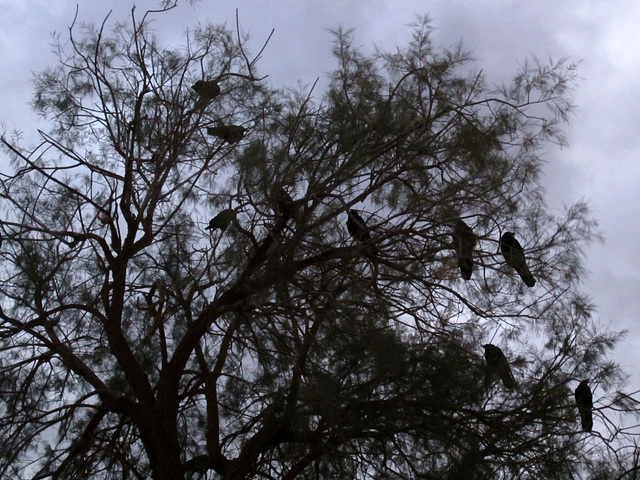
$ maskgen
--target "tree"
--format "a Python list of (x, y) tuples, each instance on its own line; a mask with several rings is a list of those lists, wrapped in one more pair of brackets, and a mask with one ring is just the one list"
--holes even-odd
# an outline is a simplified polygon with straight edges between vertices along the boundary
[[(417, 22), (410, 44), (394, 53), (365, 54), (351, 46), (352, 33), (335, 31), (336, 68), (325, 95), (272, 90), (257, 73), (244, 36), (220, 26), (205, 25), (188, 33), (186, 48), (162, 48), (146, 21), (133, 15), (129, 23), (70, 29), (70, 43), (60, 46), (59, 66), (36, 75), (34, 107), (52, 123), (36, 148), (21, 147), (19, 140), (3, 137), (4, 149), (12, 158), (12, 171), (1, 175), (0, 378), (0, 477), (49, 478), (247, 479), (252, 478), (573, 478), (601, 468), (599, 452), (623, 433), (608, 416), (612, 409), (634, 410), (635, 400), (615, 391), (621, 374), (606, 356), (620, 336), (594, 327), (590, 302), (579, 291), (583, 245), (598, 236), (585, 204), (574, 205), (559, 219), (548, 213), (539, 181), (542, 148), (548, 141), (565, 142), (560, 129), (571, 111), (569, 96), (575, 70), (564, 64), (526, 63), (507, 88), (488, 86), (463, 49), (435, 47), (427, 20)], [(500, 231), (516, 231), (538, 284), (526, 290), (499, 253)], [(484, 343), (497, 344), (507, 355), (519, 387), (510, 391), (485, 381)], [(459, 218), (476, 234), (473, 278), (462, 281), (452, 234)], [(594, 434), (581, 433), (573, 392), (577, 379), (588, 379), (594, 394)], [(367, 211), (366, 227), (378, 255), (372, 256), (351, 239), (345, 224), (348, 210)], [(234, 208), (235, 218), (223, 235), (212, 235), (205, 227), (224, 208)], [(232, 143), (206, 133), (216, 125), (242, 125), (243, 137)], [(203, 100), (196, 82), (214, 82), (220, 89)]]

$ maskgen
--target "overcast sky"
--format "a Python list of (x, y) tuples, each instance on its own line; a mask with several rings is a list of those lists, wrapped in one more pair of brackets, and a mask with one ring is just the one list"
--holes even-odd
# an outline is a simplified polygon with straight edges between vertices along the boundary
[[(376, 45), (388, 49), (406, 43), (416, 14), (428, 14), (433, 20), (435, 42), (449, 46), (461, 40), (477, 59), (476, 67), (496, 82), (509, 82), (520, 64), (533, 54), (543, 59), (568, 57), (572, 62), (579, 62), (580, 82), (574, 96), (576, 115), (567, 130), (570, 147), (548, 149), (545, 182), (550, 206), (555, 210), (581, 199), (588, 200), (606, 238), (606, 244), (592, 246), (588, 251), (587, 268), (590, 273), (584, 287), (598, 307), (597, 320), (615, 330), (629, 329), (627, 341), (617, 350), (616, 359), (634, 376), (629, 389), (640, 389), (640, 257), (638, 211), (640, 204), (640, 33), (640, 2), (538, 1), (337, 1), (302, 0), (292, 1), (260, 0), (242, 1), (206, 0), (192, 5), (184, 4), (158, 19), (155, 25), (162, 39), (169, 44), (181, 45), (185, 28), (203, 22), (235, 24), (235, 8), (239, 10), (241, 28), (252, 35), (251, 49), (256, 53), (273, 27), (276, 31), (258, 68), (274, 86), (310, 85), (318, 78), (324, 81), (335, 64), (330, 55), (332, 37), (328, 29), (342, 26), (356, 29), (356, 44), (372, 48)], [(20, 129), (28, 139), (38, 125), (36, 116), (29, 109), (32, 74), (56, 63), (51, 46), (51, 31), (65, 34), (75, 14), (76, 2), (57, 0), (0, 0), (0, 133)], [(132, 5), (126, 1), (79, 1), (79, 20), (99, 23), (110, 10), (114, 19), (125, 19)], [(155, 1), (135, 2), (140, 13), (159, 4)]]

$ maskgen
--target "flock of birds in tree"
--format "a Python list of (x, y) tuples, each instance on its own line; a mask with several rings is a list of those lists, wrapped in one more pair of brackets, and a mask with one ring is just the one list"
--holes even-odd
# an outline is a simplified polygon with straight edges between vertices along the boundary
[[(473, 255), (478, 239), (474, 232), (462, 219), (458, 219), (452, 233), (453, 242), (462, 278), (466, 281), (470, 280), (473, 272), (474, 264)], [(499, 246), (505, 263), (516, 271), (524, 283), (530, 288), (534, 286), (536, 281), (527, 265), (524, 250), (512, 232), (504, 232), (500, 239)], [(502, 350), (493, 344), (485, 344), (486, 382), (490, 382), (492, 377), (500, 378), (505, 388), (511, 390), (516, 387), (516, 382), (507, 359)], [(367, 255), (379, 256), (379, 252), (373, 243), (370, 231), (361, 215), (356, 210), (348, 209), (346, 226), (349, 234), (363, 246)], [(575, 400), (581, 419), (582, 431), (590, 432), (593, 426), (592, 411), (593, 407), (592, 394), (587, 381), (583, 379), (575, 391)], [(207, 134), (218, 137), (228, 144), (234, 144), (242, 140), (246, 130), (240, 125), (225, 125), (219, 122), (216, 126), (207, 128)], [(199, 97), (196, 107), (203, 107), (220, 95), (221, 91), (217, 82), (213, 80), (199, 80), (192, 87)], [(222, 234), (237, 217), (234, 209), (228, 208), (221, 211), (211, 219), (205, 230), (220, 230)], [(286, 219), (290, 217), (296, 203), (284, 189), (280, 187), (275, 196), (281, 218)]]
[[(478, 240), (470, 227), (459, 218), (452, 234), (454, 244), (462, 277), (466, 281), (470, 280), (473, 270), (473, 253)], [(505, 232), (501, 237), (499, 243), (500, 249), (506, 264), (515, 270), (526, 285), (531, 288), (536, 282), (527, 265), (524, 250), (512, 232)], [(500, 348), (491, 344), (484, 344), (485, 358), (487, 365), (487, 377), (498, 376), (502, 381), (505, 388), (512, 389), (517, 385), (506, 357)], [(583, 379), (575, 391), (575, 400), (580, 414), (582, 429), (586, 432), (592, 431), (593, 425), (592, 412), (593, 406), (591, 390), (587, 381)]]
[[(221, 94), (221, 90), (218, 84), (215, 80), (199, 80), (191, 87), (197, 94), (199, 98), (195, 108), (201, 108), (207, 105)], [(225, 143), (234, 144), (241, 141), (246, 131), (244, 127), (237, 125), (228, 125), (218, 122), (217, 126), (207, 128), (207, 134), (222, 139)]]

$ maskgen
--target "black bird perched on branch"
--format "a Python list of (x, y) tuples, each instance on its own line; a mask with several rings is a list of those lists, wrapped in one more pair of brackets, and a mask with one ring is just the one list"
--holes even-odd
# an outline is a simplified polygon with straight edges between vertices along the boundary
[(219, 228), (223, 234), (225, 230), (226, 230), (230, 223), (235, 219), (236, 215), (236, 211), (230, 208), (221, 211), (214, 217), (210, 220), (209, 225), (204, 229), (214, 231)]
[(296, 206), (294, 201), (287, 191), (283, 187), (279, 187), (275, 192), (275, 196), (276, 204), (278, 209), (278, 213), (285, 219), (289, 219), (292, 215), (295, 207)]
[(471, 278), (473, 270), (473, 251), (477, 243), (477, 239), (471, 228), (462, 220), (458, 219), (454, 230), (452, 234), (455, 249), (457, 254), (459, 267), (464, 280), (468, 280)]
[(500, 377), (505, 388), (511, 389), (515, 388), (516, 383), (506, 357), (500, 348), (492, 344), (485, 344), (483, 346), (485, 350), (485, 357), (487, 365), (487, 378), (496, 375)]
[(214, 99), (220, 94), (220, 88), (217, 82), (213, 80), (205, 81), (199, 79), (191, 88), (199, 95), (199, 105), (206, 105)]
[(243, 138), (245, 131), (246, 131), (244, 127), (237, 125), (226, 125), (220, 124), (215, 127), (207, 127), (207, 133), (212, 136), (215, 136), (222, 139), (227, 143), (232, 144), (239, 142)]
[[(369, 245), (371, 241), (371, 237), (369, 229), (366, 225), (364, 219), (353, 209), (347, 211), (348, 218), (346, 223), (347, 229), (351, 236), (364, 245)], [(371, 250), (370, 250), (373, 255), (378, 255), (378, 251), (374, 246), (370, 246)]]
[(585, 432), (591, 432), (593, 427), (592, 411), (593, 407), (592, 393), (587, 381), (588, 380), (582, 380), (575, 391), (575, 399), (581, 419), (582, 430)]
[(500, 239), (500, 245), (501, 251), (507, 265), (515, 269), (525, 284), (529, 287), (533, 287), (536, 282), (529, 269), (527, 266), (523, 248), (515, 238), (513, 232), (505, 232)]

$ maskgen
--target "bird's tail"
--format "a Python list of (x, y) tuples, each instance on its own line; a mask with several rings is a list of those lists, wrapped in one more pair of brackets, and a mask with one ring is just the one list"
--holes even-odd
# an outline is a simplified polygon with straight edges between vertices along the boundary
[(504, 387), (510, 390), (516, 388), (516, 382), (511, 369), (507, 363), (503, 368), (501, 373), (501, 377)]
[(591, 409), (583, 407), (579, 407), (581, 419), (581, 424), (583, 432), (591, 432), (593, 427), (593, 421)]
[(522, 280), (528, 287), (532, 287), (535, 285), (536, 281), (525, 263), (517, 268), (517, 272), (520, 276)]
[(465, 257), (460, 257), (458, 261), (459, 266), (461, 273), (464, 280), (470, 280), (473, 270), (473, 259)]

